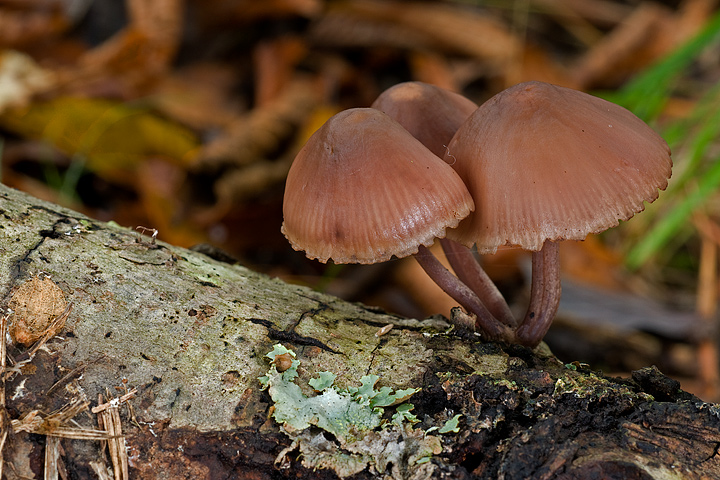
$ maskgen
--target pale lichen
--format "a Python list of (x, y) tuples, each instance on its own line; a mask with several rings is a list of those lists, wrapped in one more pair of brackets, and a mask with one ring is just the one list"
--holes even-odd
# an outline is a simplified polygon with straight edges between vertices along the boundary
[[(375, 388), (380, 377), (368, 374), (360, 379), (360, 386), (341, 389), (334, 386), (335, 375), (329, 372), (321, 372), (307, 383), (318, 393), (314, 396), (305, 396), (297, 383), (299, 361), (295, 359), (295, 353), (281, 345), (277, 345), (266, 356), (272, 361), (267, 374), (259, 379), (262, 387), (268, 391), (274, 403), (273, 417), (281, 426), (282, 431), (293, 440), (291, 446), (282, 451), (275, 461), (281, 465), (289, 461), (288, 454), (296, 449), (300, 451), (303, 465), (313, 469), (331, 469), (343, 479), (368, 468), (386, 478), (409, 478), (404, 474), (412, 470), (414, 479), (431, 478), (435, 469), (430, 459), (442, 451), (440, 438), (420, 429), (412, 428), (419, 420), (410, 412), (414, 406), (404, 402), (420, 390), (413, 388), (393, 391), (390, 387)], [(280, 355), (290, 355), (293, 360), (287, 371), (279, 372), (274, 362)], [(432, 428), (441, 432), (458, 432), (458, 415), (440, 429)], [(397, 405), (391, 419), (384, 418), (385, 408)]]

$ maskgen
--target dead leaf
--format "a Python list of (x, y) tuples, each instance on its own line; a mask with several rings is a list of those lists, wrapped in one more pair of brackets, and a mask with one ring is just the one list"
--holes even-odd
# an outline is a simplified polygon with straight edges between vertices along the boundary
[(195, 166), (197, 170), (213, 171), (231, 165), (235, 167), (243, 166), (268, 157), (272, 152), (277, 150), (281, 143), (287, 141), (293, 133), (312, 112), (319, 102), (319, 94), (318, 89), (312, 80), (300, 77), (287, 86), (272, 102), (254, 110), (249, 114), (241, 117), (228, 126), (223, 135), (210, 142), (202, 148)]
[(67, 155), (85, 161), (86, 167), (102, 177), (115, 181), (123, 181), (129, 184), (134, 183), (136, 166), (148, 156), (158, 156), (180, 165), (185, 165), (191, 162), (198, 144), (194, 134), (182, 126), (166, 121), (146, 109), (108, 100), (66, 97), (33, 104), (26, 109), (11, 109), (0, 115), (0, 125), (24, 137), (47, 140)]
[(41, 40), (45, 40), (49, 37), (57, 35), (69, 28), (71, 23), (62, 8), (61, 2), (56, 1), (38, 2), (33, 4), (19, 5), (14, 8), (6, 6), (0, 9), (0, 46), (17, 48)]
[(202, 17), (202, 23), (218, 24), (223, 23), (250, 23), (264, 20), (281, 18), (291, 16), (313, 17), (323, 9), (323, 0), (265, 0), (261, 2), (256, 0), (195, 0), (197, 14)]
[(653, 3), (642, 3), (610, 33), (606, 35), (591, 48), (579, 61), (572, 75), (579, 88), (611, 87), (620, 83), (631, 75), (657, 60), (699, 31), (713, 10), (705, 0), (687, 2), (684, 9), (676, 12), (664, 6)]
[(176, 70), (171, 74), (162, 78), (157, 85), (157, 90), (149, 102), (153, 107), (167, 116), (176, 120), (180, 123), (200, 131), (207, 131), (219, 128), (223, 128), (236, 119), (241, 106), (245, 105), (241, 99), (233, 98), (232, 91), (237, 80), (237, 71), (231, 66), (215, 62), (198, 62)]
[[(448, 52), (459, 53), (486, 60), (497, 67), (503, 66), (515, 59), (521, 50), (521, 43), (502, 22), (494, 18), (490, 14), (474, 9), (466, 9), (451, 5), (421, 2), (384, 2), (363, 0), (359, 1), (344, 2), (328, 11), (328, 17), (338, 12), (394, 29), (401, 28), (412, 33), (409, 41), (418, 36), (423, 39), (420, 43)], [(351, 36), (353, 31), (346, 31), (344, 36)], [(412, 48), (418, 49), (417, 42)]]
[(307, 52), (306, 44), (298, 37), (292, 36), (286, 36), (269, 41), (261, 42), (253, 50), (253, 60), (256, 90), (255, 95), (255, 107), (260, 109), (276, 99), (293, 79), (297, 65)]

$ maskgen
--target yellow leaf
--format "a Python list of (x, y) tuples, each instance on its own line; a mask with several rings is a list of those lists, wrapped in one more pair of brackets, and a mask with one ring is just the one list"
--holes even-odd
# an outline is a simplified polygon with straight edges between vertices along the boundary
[(197, 138), (190, 130), (156, 115), (147, 109), (109, 100), (65, 97), (32, 104), (27, 108), (9, 110), (0, 115), (1, 126), (23, 137), (47, 141), (69, 156), (78, 156), (84, 160), (87, 168), (104, 177), (132, 174), (147, 156), (162, 157), (175, 164), (186, 165), (190, 163), (199, 145)]

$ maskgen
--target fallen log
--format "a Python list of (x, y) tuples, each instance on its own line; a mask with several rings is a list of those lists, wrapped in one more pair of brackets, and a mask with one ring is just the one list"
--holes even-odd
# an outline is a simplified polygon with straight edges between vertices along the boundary
[(378, 478), (583, 479), (587, 478), (698, 479), (720, 478), (720, 408), (682, 391), (677, 383), (651, 367), (634, 372), (629, 379), (610, 378), (581, 364), (563, 364), (542, 344), (536, 349), (486, 342), (472, 333), (453, 330), (443, 318), (406, 319), (283, 282), (198, 252), (169, 245), (112, 223), (104, 223), (0, 185), (0, 271), (5, 323), (49, 330), (58, 313), (47, 314), (50, 283), (60, 290), (68, 306), (63, 330), (34, 349), (15, 343), (7, 346), (2, 431), (5, 478), (40, 478), (51, 467), (71, 478), (216, 479), (233, 478)]

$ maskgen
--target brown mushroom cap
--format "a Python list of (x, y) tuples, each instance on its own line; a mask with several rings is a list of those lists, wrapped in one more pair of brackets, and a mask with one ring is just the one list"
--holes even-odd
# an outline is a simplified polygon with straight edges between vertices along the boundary
[(421, 82), (405, 82), (396, 85), (384, 91), (371, 106), (384, 112), (399, 123), (409, 132), (435, 154), (442, 158), (446, 152), (447, 146), (457, 130), (462, 124), (478, 107), (474, 102), (461, 95), (439, 87)]
[(624, 108), (596, 97), (575, 90), (539, 82), (526, 82), (507, 89), (487, 101), (460, 128), (451, 142), (445, 160), (455, 168), (470, 190), (478, 208), (449, 237), (466, 244), (476, 243), (480, 253), (494, 252), (500, 245), (516, 245), (528, 250), (539, 251), (546, 240), (582, 240), (589, 234), (603, 231), (643, 210), (645, 201), (652, 202), (658, 197), (658, 189), (665, 189), (671, 173), (672, 161), (667, 143), (641, 120)]
[(312, 136), (298, 154), (288, 174), (283, 207), (284, 219), (282, 230), (295, 250), (304, 250), (308, 257), (325, 262), (331, 258), (337, 263), (373, 263), (387, 260), (394, 256), (403, 257), (417, 252), (420, 245), (430, 246), (436, 237), (444, 237), (446, 229), (454, 227), (473, 210), (474, 204), (465, 186), (453, 169), (432, 153), (395, 121), (380, 111), (368, 108), (357, 108), (344, 111), (332, 117)]

